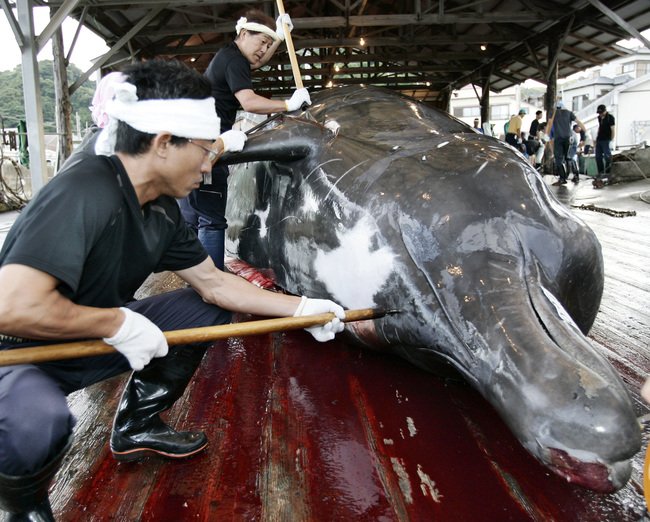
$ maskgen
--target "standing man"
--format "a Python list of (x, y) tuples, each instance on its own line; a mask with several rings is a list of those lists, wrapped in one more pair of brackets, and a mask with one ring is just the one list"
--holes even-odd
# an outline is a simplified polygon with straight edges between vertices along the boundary
[(538, 131), (539, 126), (543, 113), (543, 111), (539, 110), (537, 110), (535, 114), (535, 118), (531, 124), (529, 132), (529, 137), (533, 137), (538, 139), (537, 131)]
[(508, 124), (507, 132), (505, 141), (509, 144), (516, 148), (517, 150), (521, 150), (520, 145), (521, 135), (521, 131), (523, 118), (526, 113), (526, 109), (520, 109), (519, 113), (511, 118)]
[(598, 117), (598, 130), (596, 138), (596, 149), (595, 156), (598, 172), (596, 178), (593, 182), (595, 187), (602, 187), (610, 175), (611, 165), (612, 139), (614, 141), (615, 133), (615, 118), (607, 110), (605, 105), (599, 105), (597, 109)]
[(570, 160), (569, 153), (571, 144), (572, 130), (572, 122), (575, 122), (585, 133), (586, 130), (583, 124), (576, 118), (575, 114), (567, 109), (562, 101), (558, 101), (549, 125), (551, 129), (553, 141), (554, 163), (560, 179), (552, 185), (559, 186), (567, 183), (569, 168), (567, 164)]
[[(265, 114), (298, 110), (304, 103), (311, 104), (307, 89), (297, 89), (289, 100), (271, 100), (254, 93), (250, 71), (266, 64), (284, 39), (283, 23), (287, 24), (291, 30), (293, 26), (288, 14), (283, 14), (275, 21), (259, 10), (250, 10), (236, 24), (236, 39), (217, 53), (209, 65), (205, 73), (212, 86), (212, 93), (215, 100), (217, 114), (221, 120), (221, 133), (230, 130), (235, 122), (236, 114), (239, 109), (258, 114)], [(197, 233), (199, 238), (219, 269), (224, 267), (224, 246), (227, 223), (225, 212), (227, 200), (227, 180), (229, 173), (228, 166), (214, 167), (197, 189), (180, 203), (184, 218)]]
[(587, 134), (581, 130), (576, 123), (572, 128), (572, 133), (570, 141), (570, 150), (568, 158), (568, 162), (570, 165), (573, 172), (572, 182), (577, 183), (579, 182), (579, 172), (578, 159), (577, 155), (578, 149), (583, 140), (581, 136)]
[(475, 118), (473, 128), (478, 132), (483, 133), (483, 131), (480, 125), (480, 122), (478, 118)]
[[(216, 155), (213, 140), (221, 134), (208, 79), (180, 63), (153, 60), (132, 65), (124, 70), (125, 81), (115, 86), (115, 98), (107, 108), (110, 120), (98, 137), (95, 154), (66, 167), (40, 190), (14, 223), (0, 253), (0, 350), (78, 339), (101, 338), (117, 350), (113, 354), (44, 363), (0, 367), (0, 507), (23, 520), (53, 520), (47, 489), (71, 443), (75, 420), (67, 406), (65, 395), (133, 368), (116, 413), (110, 444), (116, 460), (137, 460), (148, 454), (175, 459), (188, 457), (204, 449), (209, 441), (200, 431), (177, 432), (161, 420), (159, 413), (168, 410), (184, 391), (210, 342), (169, 348), (163, 331), (229, 323), (232, 311), (271, 316), (299, 316), (333, 311), (338, 319), (309, 332), (323, 342), (342, 330), (343, 308), (330, 301), (279, 294), (261, 289), (236, 276), (218, 270), (197, 238), (182, 219), (176, 199), (187, 196), (210, 170)], [(172, 270), (191, 287), (133, 302), (134, 293), (152, 271)]]

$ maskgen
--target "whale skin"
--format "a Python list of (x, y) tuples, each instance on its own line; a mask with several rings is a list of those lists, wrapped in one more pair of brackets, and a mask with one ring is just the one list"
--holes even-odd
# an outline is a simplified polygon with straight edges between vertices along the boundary
[(375, 307), (398, 309), (401, 313), (345, 327), (347, 337), (367, 348), (391, 352), (432, 373), (449, 366), (475, 387), (497, 411), (524, 447), (552, 471), (575, 484), (600, 492), (613, 492), (624, 486), (631, 475), (631, 459), (641, 448), (641, 433), (630, 394), (614, 367), (593, 347), (586, 336), (595, 319), (603, 292), (604, 272), (600, 245), (591, 228), (556, 200), (535, 168), (508, 144), (479, 133), (448, 114), (390, 90), (363, 86), (334, 89), (315, 94), (309, 111), (271, 118), (252, 131), (242, 153), (225, 153), (219, 161), (230, 166), (226, 253), (272, 275), (280, 286), (293, 294), (332, 299), (348, 309)]

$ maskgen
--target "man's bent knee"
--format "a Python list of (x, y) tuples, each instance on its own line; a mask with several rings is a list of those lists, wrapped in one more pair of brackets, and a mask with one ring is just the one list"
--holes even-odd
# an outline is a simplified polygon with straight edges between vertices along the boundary
[(7, 475), (28, 475), (37, 472), (60, 450), (62, 444), (72, 432), (75, 420), (68, 407), (65, 396), (55, 382), (39, 369), (31, 365), (19, 365), (0, 369), (0, 426), (0, 472)]

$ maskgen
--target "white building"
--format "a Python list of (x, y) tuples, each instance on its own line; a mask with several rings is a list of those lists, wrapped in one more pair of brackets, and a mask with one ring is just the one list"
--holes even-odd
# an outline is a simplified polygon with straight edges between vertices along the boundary
[[(568, 108), (572, 110), (595, 139), (598, 125), (596, 108), (603, 103), (616, 120), (615, 135), (615, 148), (623, 149), (638, 145), (645, 141), (650, 144), (650, 51), (642, 46), (627, 55), (602, 66), (592, 68), (581, 73), (579, 79), (558, 85), (558, 94)], [(490, 121), (497, 137), (504, 138), (504, 126), (513, 114), (517, 114), (520, 108), (528, 109), (522, 125), (522, 130), (528, 131), (538, 107), (522, 99), (520, 86), (516, 86), (498, 93), (490, 92)], [(470, 85), (453, 93), (450, 103), (450, 113), (472, 126), (475, 117), (480, 117), (479, 97), (481, 93), (480, 86), (475, 89)], [(544, 113), (541, 121), (547, 121), (549, 117)], [(536, 103), (541, 105), (541, 97)]]
[(560, 91), (567, 107), (572, 107), (577, 117), (595, 137), (598, 125), (596, 109), (601, 104), (605, 105), (609, 113), (615, 117), (615, 146), (618, 150), (628, 148), (650, 141), (650, 49), (638, 48), (631, 54), (599, 67), (588, 69), (580, 80), (565, 85)]
[[(525, 109), (528, 113), (523, 117), (522, 130), (528, 132), (530, 125), (535, 118), (535, 112), (541, 109), (522, 99), (521, 86), (515, 86), (498, 93), (490, 92), (489, 100), (490, 106), (489, 123), (493, 130), (494, 135), (503, 139), (505, 135), (504, 125), (509, 121), (512, 116), (518, 114), (520, 109)], [(474, 118), (480, 118), (480, 105), (478, 97), (483, 93), (480, 87), (475, 88), (469, 85), (453, 93), (450, 102), (450, 114), (473, 127)], [(541, 121), (546, 121), (545, 114)]]

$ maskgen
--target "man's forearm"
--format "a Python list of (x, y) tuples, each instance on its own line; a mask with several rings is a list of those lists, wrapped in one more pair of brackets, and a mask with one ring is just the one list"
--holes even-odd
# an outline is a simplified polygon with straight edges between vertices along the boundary
[(203, 298), (207, 302), (235, 312), (242, 312), (258, 315), (284, 317), (293, 316), (300, 302), (300, 297), (277, 293), (259, 288), (241, 277), (215, 269), (210, 257), (198, 265), (186, 270), (178, 271), (177, 275), (191, 285)]
[(41, 340), (66, 340), (84, 338), (100, 338), (112, 336), (120, 327), (124, 319), (124, 314), (117, 308), (96, 308), (77, 305), (62, 295), (57, 289), (58, 281), (44, 272), (21, 265), (6, 265), (0, 269), (0, 286), (4, 289), (0, 301), (0, 333), (13, 336)]

